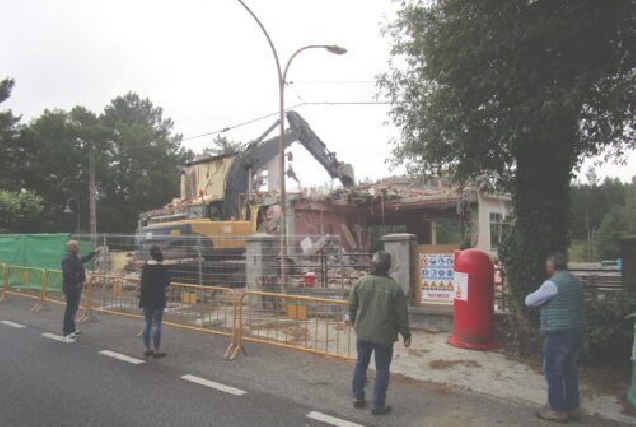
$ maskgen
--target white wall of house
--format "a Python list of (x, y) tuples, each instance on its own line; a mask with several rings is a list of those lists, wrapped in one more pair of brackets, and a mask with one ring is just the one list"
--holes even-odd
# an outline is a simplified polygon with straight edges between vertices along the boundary
[(495, 258), (497, 254), (497, 248), (502, 236), (509, 224), (509, 217), (512, 212), (512, 203), (511, 196), (507, 194), (495, 194), (484, 192), (478, 192), (478, 208), (477, 247), (482, 250), (488, 253)]

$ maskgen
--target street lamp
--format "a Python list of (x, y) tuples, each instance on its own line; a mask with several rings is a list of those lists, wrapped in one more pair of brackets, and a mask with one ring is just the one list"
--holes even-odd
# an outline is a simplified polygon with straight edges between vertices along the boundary
[(282, 69), (277, 51), (269, 34), (260, 20), (246, 4), (243, 0), (237, 0), (256, 22), (265, 36), (272, 51), (276, 64), (278, 77), (279, 95), (279, 127), (280, 131), (279, 142), (279, 155), (281, 206), (281, 280), (281, 287), (285, 287), (286, 275), (287, 235), (286, 189), (285, 188), (285, 170), (284, 151), (285, 147), (284, 128), (284, 90), (288, 71), (292, 61), (300, 52), (310, 49), (324, 49), (329, 53), (341, 55), (347, 52), (346, 49), (337, 45), (319, 44), (315, 44), (304, 46), (296, 50), (290, 57), (285, 66), (284, 70)]
[(70, 202), (71, 200), (75, 200), (76, 204), (76, 235), (80, 235), (80, 217), (81, 219), (80, 211), (80, 207), (79, 198), (75, 196), (72, 196), (68, 198), (66, 202), (66, 206), (63, 212), (66, 213), (72, 214), (73, 212), (74, 211), (70, 209)]

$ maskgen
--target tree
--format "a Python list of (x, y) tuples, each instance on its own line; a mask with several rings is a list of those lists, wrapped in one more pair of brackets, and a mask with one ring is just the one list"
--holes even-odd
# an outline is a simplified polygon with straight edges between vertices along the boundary
[(620, 258), (619, 238), (626, 235), (636, 234), (636, 186), (632, 185), (627, 193), (624, 204), (615, 206), (606, 214), (601, 223), (598, 231), (596, 235), (596, 249), (599, 256), (603, 259), (608, 260)]
[[(13, 173), (18, 165), (15, 163), (15, 157), (17, 153), (15, 141), (19, 134), (18, 124), (21, 118), (13, 116), (11, 110), (0, 111), (0, 188), (15, 190), (19, 190), (19, 186), (15, 179)], [(7, 78), (0, 81), (0, 105), (10, 97), (15, 81), (12, 79)]]
[(0, 191), (0, 233), (21, 233), (28, 232), (31, 227), (33, 222), (36, 221), (43, 208), (43, 199), (31, 192), (25, 191), (17, 193), (13, 193), (6, 191)]
[(228, 140), (226, 136), (222, 135), (218, 135), (211, 141), (211, 146), (204, 149), (203, 152), (204, 155), (210, 155), (214, 156), (221, 155), (237, 153), (241, 152), (245, 149), (246, 145), (244, 143), (236, 142)]
[(623, 205), (625, 200), (625, 196), (628, 186), (620, 182), (618, 178), (606, 178), (601, 185), (576, 185), (571, 187), (570, 192), (570, 225), (569, 230), (571, 239), (579, 240), (588, 239), (593, 232), (597, 230), (606, 214), (615, 206)]
[[(173, 133), (174, 124), (172, 120), (163, 118), (163, 110), (159, 107), (155, 107), (149, 99), (141, 99), (136, 93), (130, 93), (113, 99), (99, 119), (110, 138), (102, 141), (104, 145), (97, 160), (102, 169), (98, 169), (100, 198), (98, 208), (99, 232), (135, 232), (139, 213), (162, 206), (178, 195), (179, 183), (178, 168), (191, 154), (179, 149), (182, 135)], [(100, 217), (108, 220), (99, 221)]]
[(619, 155), (626, 147), (635, 112), (636, 50), (633, 29), (636, 22), (634, 0), (439, 0), (435, 1), (400, 1), (396, 20), (387, 27), (387, 34), (393, 39), (391, 71), (379, 77), (379, 83), (393, 105), (391, 118), (402, 131), (402, 139), (396, 143), (393, 153), (395, 163), (408, 162), (413, 169), (438, 171), (450, 167), (461, 181), (485, 171), (495, 172), (512, 191), (516, 223), (503, 253), (514, 302), (520, 307), (523, 296), (544, 279), (544, 259), (549, 252), (567, 250), (569, 187), (572, 171), (584, 155), (596, 154), (601, 146), (611, 147)]
[[(80, 201), (81, 216), (88, 218), (89, 181), (89, 146), (87, 142), (101, 134), (98, 119), (95, 114), (82, 107), (76, 107), (70, 113), (63, 110), (44, 110), (42, 114), (22, 129), (20, 136), (16, 141), (18, 147), (15, 160), (18, 167), (14, 174), (21, 187), (42, 195), (45, 208), (41, 213), (38, 220), (28, 232), (64, 232), (75, 231), (75, 218), (63, 212), (69, 197), (77, 197)], [(88, 220), (83, 222), (88, 225)]]

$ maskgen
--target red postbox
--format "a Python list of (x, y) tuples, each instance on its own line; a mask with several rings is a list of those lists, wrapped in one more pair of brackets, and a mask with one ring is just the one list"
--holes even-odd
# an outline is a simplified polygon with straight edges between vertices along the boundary
[(448, 339), (448, 343), (457, 347), (475, 350), (486, 350), (496, 348), (496, 343), (493, 336), (494, 302), (494, 269), (493, 264), (487, 253), (477, 249), (468, 249), (463, 251), (456, 251), (454, 268), (455, 274), (454, 325), (453, 335)]

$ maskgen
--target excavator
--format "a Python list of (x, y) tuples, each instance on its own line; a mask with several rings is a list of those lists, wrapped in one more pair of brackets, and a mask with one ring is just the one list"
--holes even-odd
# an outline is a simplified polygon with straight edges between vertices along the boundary
[[(279, 205), (278, 198), (263, 194), (259, 191), (260, 183), (259, 175), (279, 154), (279, 136), (265, 139), (280, 124), (277, 120), (261, 136), (250, 143), (240, 152), (208, 157), (185, 164), (180, 171), (180, 198), (159, 209), (142, 213), (139, 217), (139, 256), (144, 257), (151, 245), (160, 245), (167, 260), (182, 261), (171, 273), (173, 278), (184, 283), (217, 284), (231, 285), (240, 281), (240, 276), (244, 276), (245, 236), (257, 232), (279, 233), (272, 207)], [(332, 179), (339, 179), (345, 188), (354, 186), (353, 166), (339, 161), (336, 156), (314, 132), (302, 116), (294, 111), (287, 111), (286, 116), (289, 127), (284, 134), (284, 148), (298, 141), (324, 168)]]

